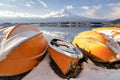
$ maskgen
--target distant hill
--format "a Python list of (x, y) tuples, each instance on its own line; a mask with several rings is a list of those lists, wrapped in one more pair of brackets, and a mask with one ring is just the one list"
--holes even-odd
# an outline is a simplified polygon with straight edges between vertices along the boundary
[(1, 22), (0, 27), (7, 26), (11, 26), (15, 24), (9, 23), (5, 22), (7, 23), (2, 23)]
[(120, 24), (120, 19), (116, 19), (110, 22), (114, 23), (112, 24)]

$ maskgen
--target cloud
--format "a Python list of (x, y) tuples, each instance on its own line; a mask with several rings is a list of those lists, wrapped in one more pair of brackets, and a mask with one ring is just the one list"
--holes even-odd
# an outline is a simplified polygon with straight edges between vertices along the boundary
[[(83, 6), (79, 8), (83, 10), (83, 13), (81, 13), (83, 16), (95, 18), (109, 19), (115, 19), (120, 18), (120, 3), (111, 3), (104, 5), (104, 7), (101, 6), (103, 5), (89, 6)], [(101, 11), (101, 12), (100, 13), (100, 11)]]
[(108, 6), (113, 6), (111, 7), (115, 6), (113, 7), (119, 7), (120, 5), (120, 3), (109, 3)]
[(69, 10), (73, 9), (74, 7), (72, 5), (68, 5), (66, 6), (62, 9), (56, 11), (52, 10), (50, 10), (50, 12), (46, 14), (42, 15), (41, 14), (41, 18), (56, 17), (61, 17), (68, 16)]
[(69, 6), (65, 6), (65, 9), (70, 10), (74, 8), (72, 5), (67, 5)]
[(113, 19), (115, 19), (120, 18), (120, 3), (111, 3), (107, 5), (113, 10), (109, 13), (110, 14), (106, 16), (106, 18)]
[(0, 6), (3, 6), (2, 2), (1, 4), (0, 2)]
[(36, 15), (28, 13), (22, 13), (9, 11), (0, 11), (0, 18), (20, 18), (18, 17), (25, 18), (33, 18), (31, 17), (36, 18), (40, 18), (41, 16), (40, 15)]
[(84, 16), (96, 18), (97, 17), (98, 19), (99, 15), (99, 14), (98, 10), (103, 6), (99, 5), (96, 6), (83, 6), (79, 8), (85, 11), (81, 14)]
[(85, 10), (89, 10), (89, 6), (82, 6), (81, 9)]
[(94, 6), (84, 6), (80, 7), (81, 9), (86, 10), (87, 10), (87, 11), (91, 9), (92, 10), (97, 10), (101, 8), (101, 5), (98, 5)]
[[(57, 11), (51, 11), (50, 13), (42, 15), (36, 14), (26, 13), (22, 12), (24, 13), (10, 11), (0, 11), (0, 17), (1, 19), (8, 18), (45, 18), (56, 15), (56, 14), (60, 13)], [(57, 16), (55, 16), (55, 17), (56, 17)]]
[(38, 2), (42, 5), (47, 8), (48, 7), (46, 3), (41, 0), (38, 0)]
[(31, 7), (31, 5), (28, 1), (25, 5), (25, 6), (30, 7)]
[(15, 0), (7, 0), (10, 1), (17, 1)]
[(34, 4), (36, 3), (32, 1), (28, 1), (30, 2), (26, 2), (25, 6), (30, 7)]
[(15, 8), (16, 6), (17, 5), (11, 4), (6, 4), (0, 3), (0, 7), (5, 8)]

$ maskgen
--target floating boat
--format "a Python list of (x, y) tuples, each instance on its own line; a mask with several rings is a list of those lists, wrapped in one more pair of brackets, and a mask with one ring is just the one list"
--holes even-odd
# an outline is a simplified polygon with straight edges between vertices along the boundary
[(76, 36), (75, 37), (72, 42), (73, 45), (76, 46), (76, 43), (79, 47), (80, 48), (86, 51), (84, 54), (85, 54), (90, 58), (95, 61), (100, 62), (106, 62), (104, 63), (109, 62), (107, 63), (112, 62), (120, 61), (120, 43), (119, 45), (120, 39), (120, 28), (116, 27), (118, 28), (114, 27), (106, 27), (104, 28), (98, 28), (88, 31), (81, 32)]
[(0, 47), (0, 75), (3, 76), (11, 76), (21, 74), (30, 70), (36, 66), (40, 61), (38, 60), (42, 59), (45, 54), (46, 51), (48, 46), (48, 42), (46, 38), (44, 36), (42, 32), (41, 32), (35, 27), (31, 25), (20, 24), (15, 26), (9, 27), (7, 27), (0, 30), (1, 37), (0, 40), (0, 44), (1, 42)]
[(51, 40), (48, 47), (48, 51), (50, 55), (50, 56), (55, 63), (56, 63), (58, 67), (65, 76), (72, 68), (73, 67), (75, 67), (80, 59), (83, 58), (83, 55), (79, 49), (74, 47), (72, 44), (66, 41), (59, 39), (55, 38)]

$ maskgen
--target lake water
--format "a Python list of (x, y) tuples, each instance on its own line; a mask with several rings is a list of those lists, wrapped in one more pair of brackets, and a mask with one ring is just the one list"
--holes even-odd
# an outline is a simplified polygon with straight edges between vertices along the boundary
[(94, 28), (92, 27), (38, 27), (40, 31), (42, 31), (48, 40), (51, 40), (53, 38), (60, 38), (68, 41), (71, 42), (76, 35), (80, 32), (90, 30)]

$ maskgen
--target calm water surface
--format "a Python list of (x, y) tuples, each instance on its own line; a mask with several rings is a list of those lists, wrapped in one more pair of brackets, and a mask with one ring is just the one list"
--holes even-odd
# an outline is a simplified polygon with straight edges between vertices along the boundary
[(48, 40), (51, 40), (53, 38), (61, 38), (70, 42), (71, 42), (76, 35), (80, 32), (90, 30), (94, 28), (92, 27), (38, 27), (40, 31), (42, 31)]

